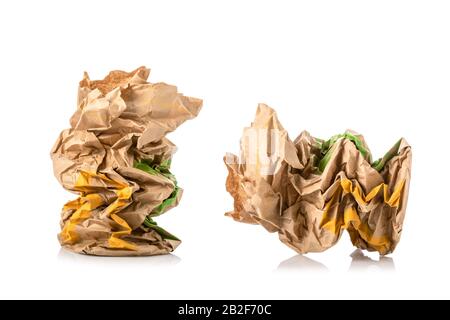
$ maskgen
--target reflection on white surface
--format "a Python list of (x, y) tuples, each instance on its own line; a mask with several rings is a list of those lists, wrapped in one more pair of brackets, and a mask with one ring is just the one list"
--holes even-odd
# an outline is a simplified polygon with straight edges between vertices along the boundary
[(365, 255), (362, 250), (356, 249), (350, 256), (352, 260), (349, 270), (349, 272), (354, 271), (364, 271), (377, 269), (385, 271), (395, 271), (395, 266), (393, 258), (390, 257), (380, 256), (379, 260), (375, 260)]
[[(393, 257), (380, 256), (378, 260), (372, 258), (364, 254), (363, 250), (357, 249), (350, 254), (351, 262), (348, 272), (355, 272), (378, 271), (376, 270), (391, 272), (395, 271), (395, 265)], [(276, 271), (313, 271), (320, 272), (329, 271), (330, 269), (324, 264), (301, 254), (299, 254), (281, 262)]]
[(132, 263), (150, 265), (156, 267), (161, 267), (174, 266), (182, 260), (178, 256), (171, 254), (151, 256), (135, 257), (111, 257), (93, 256), (81, 254), (74, 253), (61, 248), (57, 256), (57, 259), (62, 262), (80, 263), (87, 264), (93, 263), (98, 264), (112, 264), (116, 265), (124, 264), (128, 265)]
[(276, 270), (287, 271), (299, 270), (304, 271), (317, 271), (319, 272), (328, 271), (328, 268), (323, 264), (319, 262), (305, 256), (301, 254), (299, 254), (281, 262)]

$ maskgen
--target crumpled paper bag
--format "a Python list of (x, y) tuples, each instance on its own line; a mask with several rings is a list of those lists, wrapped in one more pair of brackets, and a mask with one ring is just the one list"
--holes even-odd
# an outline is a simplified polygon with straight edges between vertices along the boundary
[(361, 249), (378, 252), (383, 255), (393, 251), (400, 239), (407, 201), (411, 168), (411, 148), (404, 139), (400, 139), (384, 157), (372, 163), (371, 154), (362, 136), (351, 131), (333, 137), (326, 141), (313, 137), (305, 130), (293, 142), (278, 120), (275, 111), (264, 104), (260, 104), (251, 127), (245, 129), (241, 142), (241, 153), (240, 157), (228, 153), (224, 159), (229, 172), (226, 184), (227, 191), (234, 197), (234, 210), (225, 214), (237, 221), (259, 224), (271, 232), (278, 232), (281, 241), (298, 252), (302, 253), (323, 251), (332, 246), (338, 241), (344, 229), (348, 231), (353, 245)]
[(165, 254), (171, 252), (180, 244), (180, 240), (156, 224), (154, 219), (179, 203), (182, 191), (170, 169), (171, 159), (176, 147), (165, 136), (187, 120), (197, 116), (202, 106), (202, 100), (184, 96), (177, 92), (177, 87), (163, 83), (147, 83), (150, 70), (143, 66), (131, 72), (113, 71), (102, 80), (92, 81), (85, 72), (78, 91), (78, 107), (70, 120), (70, 128), (61, 132), (51, 152), (55, 176), (64, 188), (79, 195), (78, 199), (68, 202), (62, 209), (61, 232), (58, 237), (62, 246), (78, 253), (109, 256), (131, 256)]

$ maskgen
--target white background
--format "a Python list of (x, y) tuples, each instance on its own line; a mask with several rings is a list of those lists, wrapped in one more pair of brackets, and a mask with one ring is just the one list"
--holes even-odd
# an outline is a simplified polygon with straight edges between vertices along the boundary
[[(0, 298), (293, 298), (450, 298), (449, 285), (449, 159), (450, 5), (449, 1), (227, 1), (2, 1), (0, 5), (0, 99), (1, 117)], [(55, 235), (59, 232), (59, 213), (63, 204), (74, 197), (59, 185), (53, 175), (49, 152), (60, 131), (68, 126), (69, 118), (76, 108), (77, 85), (85, 69), (93, 79), (101, 78), (112, 69), (131, 70), (144, 64), (152, 69), (150, 80), (175, 84), (183, 94), (204, 98), (204, 107), (198, 118), (186, 123), (169, 137), (180, 148), (173, 161), (173, 170), (185, 191), (181, 204), (157, 221), (184, 241), (173, 255), (141, 258), (102, 258), (77, 255), (61, 251)], [(354, 249), (346, 234), (335, 247), (324, 253), (299, 256), (259, 226), (240, 224), (222, 215), (232, 208), (232, 199), (224, 189), (226, 170), (221, 160), (226, 151), (237, 152), (242, 129), (252, 121), (258, 102), (264, 102), (277, 109), (280, 119), (292, 138), (305, 129), (315, 136), (325, 138), (349, 128), (363, 133), (375, 157), (381, 156), (403, 135), (413, 147), (413, 170), (408, 208), (402, 240), (394, 254), (381, 262), (375, 253), (364, 259), (350, 258)]]

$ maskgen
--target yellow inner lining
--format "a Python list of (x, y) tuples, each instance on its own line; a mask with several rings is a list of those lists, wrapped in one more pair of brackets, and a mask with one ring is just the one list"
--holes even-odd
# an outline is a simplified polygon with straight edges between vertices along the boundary
[(132, 230), (126, 221), (118, 216), (116, 213), (129, 204), (132, 193), (132, 188), (125, 184), (116, 181), (109, 178), (105, 174), (81, 171), (73, 188), (83, 194), (78, 199), (68, 202), (63, 209), (64, 211), (71, 210), (76, 210), (66, 223), (60, 235), (63, 243), (68, 244), (73, 244), (79, 241), (79, 236), (76, 231), (76, 226), (87, 219), (90, 218), (93, 210), (105, 204), (107, 200), (98, 193), (89, 193), (98, 190), (97, 184), (94, 184), (94, 182), (106, 183), (106, 186), (117, 189), (114, 191), (118, 197), (105, 209), (105, 213), (124, 229), (122, 231), (112, 232), (108, 242), (109, 247), (121, 249), (136, 250), (136, 245), (125, 241), (119, 238), (122, 236), (131, 234)]
[(398, 207), (400, 202), (401, 197), (405, 182), (405, 179), (397, 185), (389, 197), (389, 189), (387, 184), (383, 183), (375, 187), (365, 196), (361, 188), (358, 184), (353, 185), (352, 181), (343, 178), (340, 182), (340, 187), (336, 191), (331, 198), (325, 205), (323, 216), (320, 226), (336, 235), (340, 235), (341, 229), (348, 229), (351, 224), (354, 227), (362, 238), (372, 247), (384, 255), (389, 250), (391, 243), (388, 235), (376, 235), (370, 228), (368, 224), (362, 222), (355, 208), (352, 206), (345, 208), (343, 216), (334, 216), (329, 211), (332, 205), (337, 204), (342, 195), (351, 194), (357, 203), (362, 206), (369, 204), (382, 190), (384, 203), (392, 207)]

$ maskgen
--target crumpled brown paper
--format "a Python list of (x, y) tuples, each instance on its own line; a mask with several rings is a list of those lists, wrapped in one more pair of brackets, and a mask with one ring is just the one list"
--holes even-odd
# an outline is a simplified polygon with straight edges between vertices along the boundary
[(400, 239), (407, 201), (410, 177), (411, 161), (411, 148), (404, 139), (400, 139), (384, 157), (372, 163), (370, 152), (362, 136), (350, 131), (334, 137), (327, 141), (315, 138), (304, 130), (293, 142), (278, 120), (275, 111), (264, 104), (260, 104), (251, 127), (245, 129), (241, 142), (241, 153), (240, 157), (228, 153), (224, 159), (229, 172), (226, 184), (227, 190), (234, 198), (234, 210), (226, 214), (237, 221), (249, 223), (259, 224), (271, 232), (278, 232), (281, 241), (298, 252), (302, 253), (323, 251), (332, 246), (338, 241), (344, 229), (348, 230), (352, 243), (357, 247), (385, 255), (393, 251)]
[(187, 120), (196, 117), (202, 107), (202, 100), (184, 96), (177, 92), (177, 87), (163, 83), (152, 84), (147, 82), (150, 70), (143, 66), (132, 72), (113, 71), (103, 80), (91, 81), (86, 73), (79, 86), (78, 95), (78, 107), (70, 120), (70, 128), (62, 131), (51, 152), (55, 176), (64, 188), (79, 195), (77, 199), (67, 203), (62, 210), (61, 232), (58, 237), (62, 246), (76, 252), (95, 255), (118, 256), (151, 255), (170, 253), (179, 245), (180, 240), (157, 225), (153, 218), (163, 213), (178, 204), (183, 190), (177, 186), (176, 178), (170, 173), (170, 162), (176, 147), (165, 136)]

